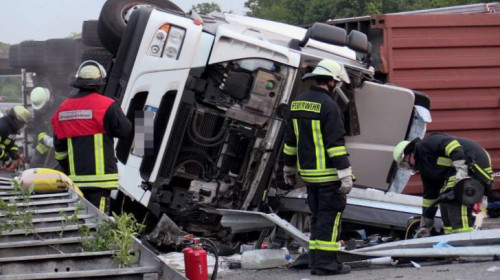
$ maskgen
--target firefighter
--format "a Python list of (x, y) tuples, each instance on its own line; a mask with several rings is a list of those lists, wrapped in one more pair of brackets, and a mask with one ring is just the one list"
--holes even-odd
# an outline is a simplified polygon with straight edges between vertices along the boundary
[[(399, 167), (420, 173), (423, 185), (423, 194), (422, 217), (420, 226), (415, 235), (416, 238), (429, 236), (434, 224), (434, 218), (439, 204), (445, 234), (469, 231), (473, 230), (474, 220), (472, 214), (472, 205), (482, 198), (482, 194), (488, 193), (493, 179), (493, 173), (490, 157), (484, 148), (474, 141), (464, 138), (458, 138), (442, 133), (432, 133), (422, 139), (417, 138), (412, 141), (402, 141), (396, 147), (393, 154), (395, 160)], [(478, 195), (472, 201), (466, 202), (470, 197), (462, 195), (463, 189), (471, 187), (472, 193), (467, 194)]]
[(131, 136), (132, 130), (132, 124), (126, 117), (118, 104), (111, 98), (101, 95), (106, 79), (106, 72), (102, 66), (95, 61), (89, 60), (81, 64), (71, 85), (78, 89), (77, 93), (64, 101), (56, 111), (51, 120), (54, 132), (55, 157), (65, 172), (82, 191), (86, 199), (108, 215), (110, 208), (110, 191), (118, 188), (118, 170), (114, 150), (113, 138), (123, 138)]
[(15, 135), (20, 133), (20, 132), (27, 124), (31, 118), (31, 114), (24, 106), (16, 105), (7, 111), (6, 115), (0, 118), (0, 159), (2, 162), (2, 169), (11, 169), (17, 167), (13, 163), (17, 162), (20, 158), (19, 148), (15, 142)]
[(287, 185), (295, 185), (296, 172), (307, 185), (308, 203), (312, 213), (311, 220), (311, 233), (309, 245), (309, 266), (312, 274), (321, 275), (341, 274), (350, 272), (351, 268), (338, 262), (337, 257), (342, 213), (346, 206), (346, 196), (350, 191), (353, 185), (353, 177), (344, 138), (345, 133), (343, 113), (332, 97), (336, 87), (340, 87), (343, 82), (349, 83), (349, 78), (343, 66), (331, 60), (321, 60), (312, 72), (304, 75), (302, 80), (311, 79), (316, 81), (315, 85), (292, 101), (285, 133), (284, 154), (284, 180)]
[(56, 168), (58, 164), (54, 157), (54, 153), (49, 150), (54, 148), (53, 147), (52, 127), (50, 121), (51, 118), (57, 108), (54, 103), (54, 100), (49, 89), (44, 87), (35, 87), (30, 94), (30, 99), (33, 110), (34, 118), (32, 124), (33, 125), (32, 130), (34, 134), (34, 147), (35, 149), (34, 154), (30, 161), (30, 167), (34, 168), (41, 167), (46, 167), (54, 169)]

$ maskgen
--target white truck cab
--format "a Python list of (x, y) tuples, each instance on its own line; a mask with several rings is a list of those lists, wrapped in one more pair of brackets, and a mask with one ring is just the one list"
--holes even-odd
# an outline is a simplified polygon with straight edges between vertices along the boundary
[[(318, 23), (307, 29), (270, 21), (230, 14), (213, 14), (202, 16), (152, 7), (143, 7), (130, 14), (126, 28), (120, 38), (105, 94), (119, 101), (128, 118), (135, 124), (135, 138), (118, 140), (115, 151), (119, 162), (120, 191), (132, 201), (142, 205), (157, 218), (165, 214), (186, 231), (209, 235), (214, 232), (223, 235), (216, 209), (259, 210), (268, 205), (267, 194), (272, 190), (287, 189), (281, 177), (281, 157), (283, 132), (289, 103), (296, 95), (310, 87), (309, 82), (300, 80), (302, 76), (313, 69), (319, 61), (326, 58), (334, 60), (344, 65), (352, 83), (343, 85), (333, 97), (345, 111), (346, 143), (356, 180), (355, 187), (388, 190), (395, 171), (392, 158), (393, 147), (401, 140), (405, 139), (412, 130), (423, 135), (426, 126), (412, 127), (416, 105), (429, 104), (427, 97), (408, 89), (381, 83), (373, 78), (374, 72), (370, 65), (370, 45), (365, 35), (355, 30), (348, 32), (337, 27)], [(104, 44), (109, 32), (106, 28), (106, 4), (101, 13), (99, 34)]]

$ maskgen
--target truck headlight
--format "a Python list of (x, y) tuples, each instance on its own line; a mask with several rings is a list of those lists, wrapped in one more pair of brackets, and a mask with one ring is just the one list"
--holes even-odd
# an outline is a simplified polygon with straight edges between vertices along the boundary
[(152, 56), (159, 57), (162, 55), (163, 45), (164, 47), (165, 43), (169, 29), (170, 29), (170, 25), (164, 25), (159, 29), (157, 30), (155, 35), (150, 45), (148, 50), (148, 54)]
[(167, 58), (173, 59), (177, 60), (181, 51), (181, 50), (185, 35), (185, 30), (181, 28), (173, 26), (172, 26), (168, 35), (168, 37), (165, 46), (163, 55)]
[(159, 28), (156, 32), (154, 37), (149, 45), (148, 54), (149, 55), (157, 57), (165, 57), (169, 59), (173, 59), (177, 60), (179, 56), (183, 43), (185, 35), (185, 29), (180, 28), (169, 24), (165, 24)]

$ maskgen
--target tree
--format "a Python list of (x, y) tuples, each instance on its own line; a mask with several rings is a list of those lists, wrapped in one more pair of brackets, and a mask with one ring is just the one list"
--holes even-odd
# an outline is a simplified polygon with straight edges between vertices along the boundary
[(66, 38), (71, 39), (80, 39), (82, 38), (82, 34), (77, 32), (71, 32), (73, 33), (69, 33), (71, 34), (66, 37)]
[(244, 5), (250, 11), (246, 13), (249, 16), (272, 20), (297, 25), (309, 24), (313, 22), (323, 22), (329, 19), (334, 19), (354, 17), (417, 10), (480, 3), (484, 1), (478, 0), (247, 0)]
[(218, 12), (222, 12), (222, 10), (220, 6), (216, 3), (212, 2), (203, 2), (192, 6), (192, 10), (193, 10), (200, 14), (209, 14), (209, 13), (214, 11)]
[(5, 43), (1, 42), (0, 43), (0, 51), (5, 51), (9, 49), (10, 45), (10, 44)]

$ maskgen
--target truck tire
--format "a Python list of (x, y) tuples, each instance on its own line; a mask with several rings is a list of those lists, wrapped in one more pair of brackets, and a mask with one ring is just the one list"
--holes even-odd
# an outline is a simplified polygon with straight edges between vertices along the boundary
[(81, 46), (77, 40), (71, 39), (48, 39), (45, 44), (45, 62), (48, 68), (55, 69), (60, 69), (63, 71), (73, 71), (73, 68), (79, 64), (80, 58)]
[(103, 48), (90, 48), (83, 51), (81, 57), (81, 61), (83, 62), (87, 60), (93, 60), (99, 63), (108, 71), (112, 62), (113, 56), (114, 55), (107, 50)]
[(43, 67), (44, 65), (45, 41), (24, 41), (19, 44), (19, 65), (20, 67), (29, 69)]
[(84, 45), (91, 47), (103, 47), (98, 35), (97, 29), (98, 21), (96, 20), (88, 20), (83, 22), (82, 27), (82, 41)]
[(163, 9), (168, 9), (183, 12), (179, 7), (170, 1), (166, 0), (107, 0), (103, 6), (99, 17), (97, 30), (99, 38), (103, 46), (115, 56), (117, 54), (122, 34), (125, 29), (127, 21), (133, 11), (142, 7), (149, 6), (157, 7)]
[(19, 44), (14, 44), (16, 45), (11, 45), (9, 48), (9, 66), (12, 68), (20, 68), (19, 57)]

